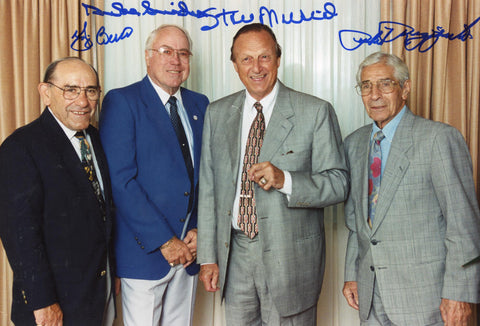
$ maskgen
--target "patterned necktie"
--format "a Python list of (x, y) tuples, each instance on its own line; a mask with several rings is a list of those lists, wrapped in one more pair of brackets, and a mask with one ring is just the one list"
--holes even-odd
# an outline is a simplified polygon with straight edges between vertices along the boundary
[(177, 97), (171, 96), (168, 101), (170, 108), (170, 119), (176, 133), (177, 137), (182, 153), (189, 177), (191, 184), (189, 200), (188, 208), (188, 212), (190, 212), (192, 208), (193, 204), (194, 178), (194, 170), (191, 157), (189, 145), (185, 132), (183, 125), (179, 116), (178, 111), (176, 100)]
[(81, 155), (82, 165), (87, 176), (92, 186), (98, 202), (104, 219), (105, 221), (105, 202), (102, 193), (100, 185), (96, 174), (89, 143), (87, 141), (83, 133), (84, 132), (76, 132), (75, 137), (79, 140)]
[(381, 182), (381, 178), (382, 156), (380, 144), (385, 137), (385, 136), (381, 130), (374, 134), (373, 141), (370, 149), (369, 158), (368, 190), (369, 196), (369, 212), (367, 220), (369, 226), (371, 229), (374, 218), (376, 205), (377, 203)]
[(238, 224), (240, 228), (249, 238), (253, 239), (258, 232), (257, 218), (254, 189), (254, 182), (249, 179), (247, 173), (251, 166), (257, 163), (263, 141), (265, 129), (265, 119), (262, 110), (262, 106), (258, 101), (253, 105), (257, 111), (257, 115), (251, 125), (246, 145), (241, 178), (241, 190), (239, 204), (239, 209)]

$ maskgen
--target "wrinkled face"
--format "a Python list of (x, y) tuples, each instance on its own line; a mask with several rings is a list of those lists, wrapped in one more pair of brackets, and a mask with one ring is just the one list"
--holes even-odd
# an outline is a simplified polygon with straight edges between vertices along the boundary
[[(78, 97), (72, 100), (66, 100), (63, 96), (62, 90), (48, 83), (40, 83), (38, 89), (41, 97), (44, 104), (48, 106), (57, 119), (61, 121), (66, 127), (72, 130), (79, 131), (86, 129), (89, 125), (92, 118), (95, 112), (98, 100), (89, 100), (86, 95), (83, 89)], [(90, 87), (98, 87), (96, 75), (93, 69), (87, 64), (78, 60), (69, 60), (58, 63), (50, 82), (61, 88), (69, 86)]]
[(374, 85), (370, 94), (362, 97), (362, 98), (366, 111), (370, 118), (374, 120), (379, 128), (382, 128), (396, 116), (402, 109), (405, 104), (408, 95), (410, 91), (410, 80), (407, 80), (404, 84), (402, 89), (399, 84), (395, 85), (393, 92), (387, 94), (383, 93), (376, 87), (376, 83), (378, 80), (389, 79), (395, 81), (397, 81), (394, 76), (394, 68), (384, 63), (377, 63), (363, 68), (361, 75), (361, 82), (369, 81)]
[[(171, 95), (175, 93), (183, 82), (188, 78), (190, 70), (189, 60), (183, 60), (179, 57), (177, 52), (172, 56), (168, 56), (155, 51), (149, 51), (148, 48), (145, 52), (145, 57), (148, 74), (155, 84), (156, 84)], [(189, 50), (189, 46), (188, 39), (182, 31), (174, 27), (167, 27), (158, 32), (152, 44), (152, 49), (158, 49), (163, 46), (167, 46), (175, 50)]]
[(277, 78), (277, 73), (280, 62), (280, 58), (276, 54), (275, 42), (267, 31), (251, 31), (238, 36), (233, 46), (234, 62), (233, 60), (234, 67), (246, 89), (252, 97), (259, 101), (271, 92), (275, 85)]

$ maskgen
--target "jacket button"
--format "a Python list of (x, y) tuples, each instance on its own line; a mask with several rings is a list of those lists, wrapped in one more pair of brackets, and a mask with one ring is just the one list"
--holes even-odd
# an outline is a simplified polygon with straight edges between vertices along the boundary
[(183, 222), (181, 223), (185, 222), (185, 220), (183, 217), (181, 220), (180, 218), (180, 222)]
[(189, 196), (189, 192), (184, 192), (184, 196)]
[(372, 245), (377, 245), (378, 243), (379, 242), (375, 239), (371, 240), (371, 242)]
[(101, 270), (100, 276), (102, 277), (106, 275), (106, 271), (104, 269), (102, 272)]
[(228, 248), (229, 246), (228, 242), (225, 242), (225, 247)]
[(375, 269), (374, 266), (370, 266), (370, 269), (372, 272), (376, 270)]
[(231, 214), (231, 210), (230, 210), (227, 212), (228, 216), (231, 216), (232, 212)]
[(141, 246), (141, 249), (145, 249), (145, 247), (143, 246)]

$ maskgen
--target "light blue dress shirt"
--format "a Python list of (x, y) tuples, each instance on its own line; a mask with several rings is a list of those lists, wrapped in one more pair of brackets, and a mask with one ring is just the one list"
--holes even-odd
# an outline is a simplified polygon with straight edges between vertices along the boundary
[(406, 110), (406, 106), (404, 106), (400, 112), (389, 122), (387, 124), (382, 130), (374, 122), (373, 125), (372, 132), (370, 136), (370, 146), (372, 146), (373, 137), (375, 133), (381, 130), (386, 137), (380, 142), (382, 157), (381, 175), (383, 178), (383, 175), (388, 157), (392, 142), (397, 128)]

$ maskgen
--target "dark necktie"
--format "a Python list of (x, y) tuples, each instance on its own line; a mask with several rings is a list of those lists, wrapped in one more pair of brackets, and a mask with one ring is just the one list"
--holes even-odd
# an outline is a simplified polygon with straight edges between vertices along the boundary
[(79, 141), (81, 154), (82, 166), (93, 188), (95, 194), (103, 216), (103, 219), (105, 219), (105, 202), (102, 193), (100, 185), (96, 174), (89, 143), (87, 141), (83, 133), (84, 132), (78, 132), (74, 135)]
[(247, 173), (251, 166), (257, 163), (263, 141), (265, 129), (265, 119), (262, 110), (262, 106), (258, 101), (253, 105), (257, 111), (257, 115), (252, 123), (247, 140), (243, 164), (241, 179), (241, 189), (239, 201), (239, 208), (238, 225), (240, 228), (248, 237), (253, 239), (258, 233), (258, 228), (254, 188), (254, 182), (249, 179)]
[(370, 149), (369, 158), (368, 190), (369, 194), (369, 211), (367, 221), (371, 229), (374, 218), (376, 205), (377, 203), (381, 182), (381, 178), (382, 156), (380, 144), (385, 137), (385, 136), (381, 130), (374, 134), (373, 141)]
[(188, 142), (183, 125), (179, 116), (178, 111), (176, 100), (177, 97), (171, 96), (168, 101), (170, 108), (170, 118), (173, 126), (176, 133), (183, 157), (188, 174), (191, 184), (188, 212), (190, 212), (192, 207), (193, 201), (194, 179), (194, 170), (193, 166)]

